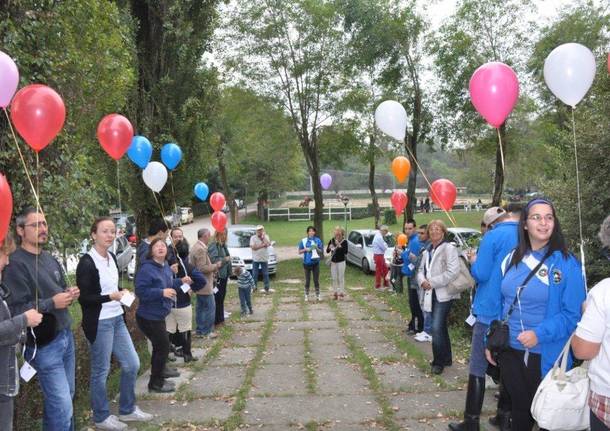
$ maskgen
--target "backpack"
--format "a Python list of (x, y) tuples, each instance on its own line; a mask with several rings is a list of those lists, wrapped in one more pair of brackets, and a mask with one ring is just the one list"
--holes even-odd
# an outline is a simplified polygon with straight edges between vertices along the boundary
[(464, 256), (460, 253), (458, 254), (459, 264), (459, 269), (457, 277), (447, 284), (447, 292), (451, 295), (455, 295), (472, 288), (475, 286), (475, 281), (470, 272), (470, 266), (468, 262)]

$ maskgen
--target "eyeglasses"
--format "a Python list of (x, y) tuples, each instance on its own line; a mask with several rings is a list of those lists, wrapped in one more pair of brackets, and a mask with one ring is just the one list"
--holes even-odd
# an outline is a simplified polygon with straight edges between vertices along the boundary
[(24, 224), (23, 227), (31, 227), (44, 228), (48, 227), (48, 225), (46, 221), (39, 221), (37, 222), (28, 224)]
[(528, 220), (529, 220), (537, 222), (541, 222), (543, 219), (547, 222), (553, 222), (555, 218), (553, 214), (547, 214), (543, 216), (539, 214), (533, 214), (528, 216)]

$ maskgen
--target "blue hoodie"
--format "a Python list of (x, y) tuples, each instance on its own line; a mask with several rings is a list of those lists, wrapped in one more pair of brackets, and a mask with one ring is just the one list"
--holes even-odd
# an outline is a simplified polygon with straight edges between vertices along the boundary
[(315, 245), (317, 248), (318, 258), (312, 258), (312, 252), (308, 251), (303, 254), (303, 264), (306, 266), (313, 266), (319, 263), (321, 257), (323, 252), (323, 244), (321, 240), (316, 235), (312, 238), (307, 237), (300, 241), (298, 245), (298, 249), (302, 250), (306, 248), (309, 249)]
[(492, 320), (500, 318), (502, 309), (501, 284), (503, 276), (501, 266), (503, 259), (517, 246), (518, 238), (518, 222), (508, 221), (499, 223), (484, 235), (479, 247), (476, 260), (471, 268), (471, 274), (477, 283), (477, 287), (473, 303), (472, 311), (479, 323), (490, 324)]
[(168, 288), (179, 289), (182, 283), (180, 279), (173, 279), (173, 274), (167, 262), (163, 265), (158, 263), (153, 260), (144, 260), (141, 265), (135, 279), (135, 292), (139, 300), (139, 303), (136, 315), (144, 319), (157, 321), (165, 319), (174, 304), (174, 300), (163, 297), (163, 289)]
[[(409, 254), (412, 253), (416, 256), (420, 255), (421, 248), (421, 244), (419, 240), (418, 235), (415, 233), (409, 237), (407, 246), (403, 252), (401, 253), (401, 257), (403, 261), (403, 265), (401, 271), (403, 275), (410, 277), (414, 276), (417, 268), (414, 262), (410, 261)], [(413, 265), (410, 269), (408, 266), (412, 264)]]

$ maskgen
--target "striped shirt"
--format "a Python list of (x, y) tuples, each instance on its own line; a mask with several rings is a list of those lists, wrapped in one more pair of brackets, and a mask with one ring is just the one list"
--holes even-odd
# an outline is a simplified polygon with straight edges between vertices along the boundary
[(241, 289), (250, 289), (254, 288), (255, 285), (254, 280), (252, 276), (249, 271), (245, 270), (238, 276), (237, 280), (238, 286)]

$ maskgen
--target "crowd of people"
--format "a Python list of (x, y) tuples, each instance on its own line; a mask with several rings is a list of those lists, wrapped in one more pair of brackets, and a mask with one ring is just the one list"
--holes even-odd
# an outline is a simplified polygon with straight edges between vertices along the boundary
[[(538, 197), (522, 207), (512, 203), (507, 209), (492, 207), (485, 212), (482, 224), (485, 231), (478, 248), (465, 251), (476, 286), (471, 297), (470, 315), (466, 321), (473, 327), (468, 381), (463, 422), (448, 424), (451, 431), (479, 430), (487, 374), (499, 382), (498, 411), (489, 421), (503, 430), (531, 430), (535, 423), (529, 410), (538, 386), (570, 339), (575, 357), (589, 361), (591, 430), (609, 430), (610, 420), (610, 309), (609, 278), (602, 281), (587, 294), (580, 262), (569, 252), (552, 202)], [(117, 232), (112, 218), (97, 218), (90, 228), (92, 247), (78, 261), (75, 286), (70, 286), (62, 266), (45, 248), (50, 230), (43, 213), (33, 208), (25, 208), (15, 219), (17, 247), (11, 234), (0, 243), (0, 369), (7, 371), (0, 373), (0, 429), (12, 430), (13, 401), (19, 390), (19, 376), (28, 382), (36, 373), (44, 399), (43, 430), (74, 430), (73, 401), (75, 386), (75, 346), (68, 307), (77, 300), (82, 310), (82, 329), (90, 347), (90, 402), (96, 429), (126, 430), (130, 421), (149, 421), (153, 417), (136, 406), (135, 382), (141, 364), (125, 322), (126, 309), (135, 299), (131, 292), (121, 286), (116, 256), (110, 251)], [(197, 242), (190, 247), (179, 227), (170, 231), (162, 219), (151, 221), (146, 237), (138, 246), (135, 286), (137, 326), (151, 344), (149, 392), (174, 392), (173, 378), (180, 372), (167, 364), (177, 356), (188, 362), (197, 360), (192, 351), (192, 338), (213, 339), (225, 319), (224, 303), (229, 276), (236, 276), (242, 317), (253, 313), (252, 294), (261, 275), (265, 293), (271, 292), (268, 270), (269, 248), (272, 243), (260, 224), (249, 241), (253, 256), (252, 274), (241, 267), (233, 268), (225, 231), (213, 234), (206, 228), (197, 231)], [(431, 373), (440, 374), (454, 362), (447, 318), (458, 296), (449, 286), (461, 271), (461, 251), (447, 240), (447, 229), (440, 219), (419, 226), (411, 218), (404, 226), (405, 243), (395, 247), (391, 272), (385, 262), (387, 226), (381, 226), (374, 238), (375, 289), (384, 290), (392, 286), (397, 294), (405, 294), (412, 314), (406, 330), (417, 342), (432, 342)], [(305, 301), (309, 299), (312, 276), (316, 300), (321, 301), (319, 274), (322, 260), (330, 266), (333, 299), (345, 298), (345, 270), (348, 247), (344, 229), (338, 226), (325, 248), (314, 227), (308, 225), (305, 236), (297, 245), (303, 263)], [(121, 368), (118, 416), (110, 413), (106, 384), (113, 355)], [(506, 349), (494, 350), (487, 343), (496, 322), (506, 322), (508, 337)], [(610, 248), (610, 217), (603, 222), (599, 239)], [(22, 345), (24, 364), (20, 369), (16, 358)], [(193, 301), (196, 325), (193, 331)]]

